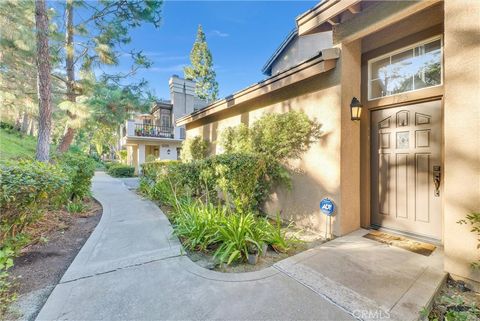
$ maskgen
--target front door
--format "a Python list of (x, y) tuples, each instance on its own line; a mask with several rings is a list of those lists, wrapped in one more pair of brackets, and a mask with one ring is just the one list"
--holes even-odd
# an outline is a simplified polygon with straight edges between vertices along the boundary
[(442, 231), (441, 214), (441, 181), (442, 177), (441, 156), (441, 101), (435, 101), (411, 105), (372, 111), (371, 135), (372, 151), (372, 225), (434, 238), (440, 240)]

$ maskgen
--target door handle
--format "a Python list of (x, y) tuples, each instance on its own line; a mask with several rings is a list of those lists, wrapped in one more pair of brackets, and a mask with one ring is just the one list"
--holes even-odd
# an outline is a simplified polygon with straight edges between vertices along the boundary
[(437, 197), (441, 196), (440, 195), (441, 174), (441, 167), (439, 166), (433, 166), (433, 172), (432, 170), (433, 175), (434, 191), (434, 195)]

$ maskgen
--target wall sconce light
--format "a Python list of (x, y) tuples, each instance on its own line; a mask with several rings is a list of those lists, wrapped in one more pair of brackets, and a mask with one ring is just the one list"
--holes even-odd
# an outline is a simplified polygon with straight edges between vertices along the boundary
[(356, 97), (353, 97), (353, 98), (350, 105), (351, 111), (351, 120), (354, 121), (358, 120), (358, 122), (361, 118), (361, 114), (363, 106), (360, 102)]

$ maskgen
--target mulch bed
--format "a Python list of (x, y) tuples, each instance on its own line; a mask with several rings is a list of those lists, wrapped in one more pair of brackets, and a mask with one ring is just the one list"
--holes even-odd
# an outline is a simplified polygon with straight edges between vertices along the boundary
[(435, 300), (431, 311), (428, 316), (428, 320), (433, 321), (439, 321), (462, 320), (467, 321), (480, 320), (480, 293), (477, 293), (469, 289), (465, 283), (461, 281), (456, 281), (450, 278), (449, 278), (441, 291)]
[(21, 255), (14, 260), (14, 266), (11, 271), (10, 275), (14, 278), (14, 290), (20, 297), (34, 291), (58, 284), (63, 275), (97, 225), (101, 217), (102, 211), (101, 205), (93, 199), (89, 199), (85, 201), (88, 209), (82, 213), (69, 213), (63, 210), (55, 211), (46, 213), (42, 219), (30, 228), (33, 242), (28, 246), (22, 250)]

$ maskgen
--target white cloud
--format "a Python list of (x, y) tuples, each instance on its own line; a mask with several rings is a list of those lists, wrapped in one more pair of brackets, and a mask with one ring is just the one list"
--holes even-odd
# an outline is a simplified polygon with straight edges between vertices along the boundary
[(184, 67), (187, 66), (184, 64), (179, 64), (175, 65), (160, 67), (152, 67), (144, 70), (148, 72), (149, 71), (161, 73), (179, 72), (183, 72)]
[(219, 30), (211, 30), (209, 33), (209, 35), (215, 37), (215, 36), (223, 38), (228, 37), (229, 37), (229, 34), (221, 31)]

